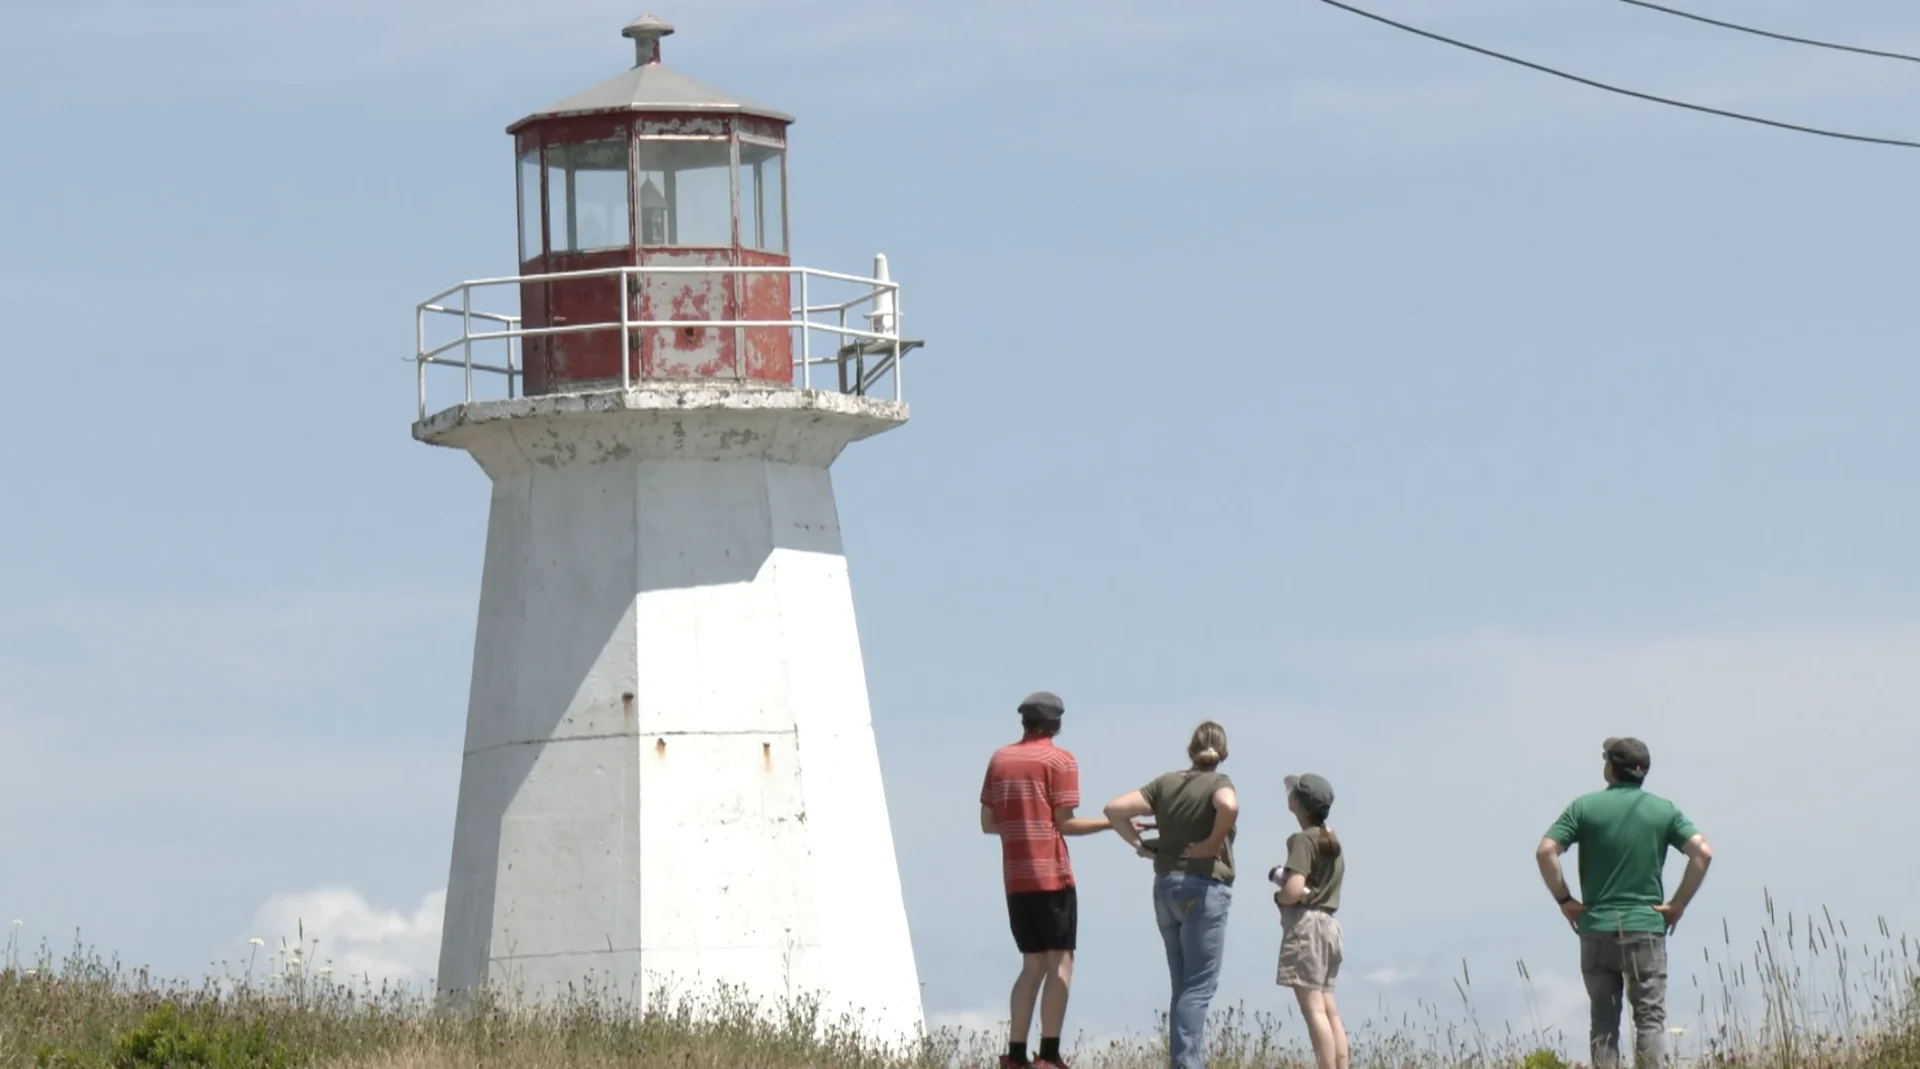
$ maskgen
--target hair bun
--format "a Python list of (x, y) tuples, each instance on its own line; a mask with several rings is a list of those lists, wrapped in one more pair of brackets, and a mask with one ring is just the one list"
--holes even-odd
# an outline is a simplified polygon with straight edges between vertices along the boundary
[(1208, 747), (1201, 750), (1195, 755), (1196, 759), (1204, 761), (1217, 761), (1219, 758), (1219, 752), (1213, 747)]

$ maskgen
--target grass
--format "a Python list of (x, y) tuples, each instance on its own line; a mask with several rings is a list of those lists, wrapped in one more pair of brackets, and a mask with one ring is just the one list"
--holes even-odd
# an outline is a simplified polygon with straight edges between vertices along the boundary
[[(307, 947), (282, 948), (263, 971), (251, 960), (239, 975), (167, 984), (78, 947), (57, 961), (44, 946), (30, 962), (10, 940), (0, 965), (0, 1066), (51, 1069), (531, 1069), (638, 1067), (654, 1069), (946, 1069), (993, 1065), (1003, 1037), (942, 1030), (914, 1049), (885, 1051), (805, 1004), (768, 1012), (725, 990), (703, 999), (654, 997), (643, 1012), (586, 990), (550, 1008), (520, 1009), (485, 999), (458, 1013), (404, 988), (336, 983)], [(1768, 923), (1748, 954), (1737, 954), (1724, 924), (1720, 959), (1703, 949), (1703, 968), (1689, 976), (1683, 961), (1670, 961), (1669, 1018), (1691, 1020), (1695, 1034), (1675, 1037), (1685, 1063), (1733, 1069), (1920, 1069), (1920, 948), (1879, 921), (1877, 950), (1826, 914), (1781, 917), (1767, 899)], [(1472, 976), (1464, 964), (1455, 985), (1463, 1019), (1430, 1004), (1390, 1020), (1350, 1020), (1355, 1069), (1553, 1069), (1570, 1065), (1560, 1052), (1584, 1054), (1584, 1036), (1550, 1035), (1536, 1022), (1528, 1032), (1488, 1035), (1475, 1015)], [(1313, 1064), (1297, 1039), (1304, 1032), (1290, 1009), (1267, 1015), (1225, 1006), (1210, 1021), (1209, 1069), (1293, 1069)], [(1070, 1060), (1087, 1069), (1160, 1069), (1166, 1053), (1159, 1035), (1079, 1045)], [(1531, 983), (1524, 963), (1515, 963), (1523, 986)]]

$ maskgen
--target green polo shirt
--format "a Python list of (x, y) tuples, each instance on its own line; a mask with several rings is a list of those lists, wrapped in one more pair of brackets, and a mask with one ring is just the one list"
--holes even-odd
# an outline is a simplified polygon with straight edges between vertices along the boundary
[(1587, 907), (1578, 927), (1582, 933), (1617, 932), (1665, 932), (1665, 920), (1652, 908), (1665, 901), (1662, 872), (1668, 848), (1681, 849), (1698, 831), (1675, 804), (1634, 784), (1619, 783), (1574, 799), (1545, 835), (1565, 848), (1578, 844), (1578, 872), (1581, 902)]

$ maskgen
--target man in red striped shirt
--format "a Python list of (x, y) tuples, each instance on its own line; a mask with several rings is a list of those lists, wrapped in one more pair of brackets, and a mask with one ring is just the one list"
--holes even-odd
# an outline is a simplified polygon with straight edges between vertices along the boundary
[[(1023, 964), (1012, 990), (1009, 1048), (1000, 1060), (1003, 1069), (1065, 1069), (1059, 1045), (1068, 999), (1077, 931), (1077, 899), (1065, 837), (1098, 833), (1111, 827), (1108, 819), (1074, 817), (1080, 801), (1077, 764), (1072, 754), (1054, 743), (1065, 710), (1060, 697), (1039, 691), (1018, 705), (1024, 731), (1022, 741), (999, 748), (991, 757), (980, 797), (982, 832), (1000, 837), (1010, 927)], [(1027, 1044), (1036, 998), (1041, 1002), (1041, 1046), (1037, 1058), (1028, 1061)]]

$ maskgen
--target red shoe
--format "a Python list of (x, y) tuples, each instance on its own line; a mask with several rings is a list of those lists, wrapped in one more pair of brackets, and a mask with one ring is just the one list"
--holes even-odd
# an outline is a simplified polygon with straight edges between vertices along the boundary
[(1062, 1058), (1047, 1059), (1043, 1057), (1034, 1059), (1032, 1063), (1032, 1069), (1069, 1069)]
[(1009, 1055), (1001, 1054), (999, 1062), (1000, 1069), (1033, 1069), (1033, 1063), (1022, 1060), (1016, 1060)]

